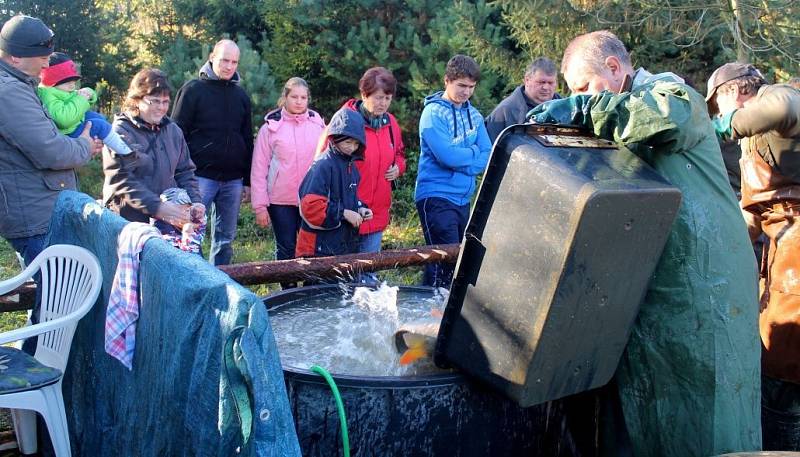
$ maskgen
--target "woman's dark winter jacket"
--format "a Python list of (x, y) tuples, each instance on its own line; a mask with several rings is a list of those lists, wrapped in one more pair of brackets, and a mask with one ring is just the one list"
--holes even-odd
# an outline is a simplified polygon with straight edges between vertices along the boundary
[(105, 148), (103, 152), (103, 167), (105, 178), (103, 189), (103, 198), (106, 205), (126, 219), (130, 221), (147, 223), (156, 213), (161, 203), (160, 194), (165, 190), (172, 187), (179, 187), (186, 190), (193, 204), (201, 201), (197, 180), (194, 173), (195, 166), (189, 156), (189, 151), (180, 128), (166, 116), (158, 126), (152, 126), (137, 118), (126, 114), (116, 115), (112, 127), (134, 151), (130, 155), (120, 156)]
[(191, 158), (197, 167), (196, 174), (205, 178), (221, 181), (233, 180), (242, 178), (245, 185), (249, 186), (253, 144), (252, 111), (250, 98), (239, 84), (239, 74), (235, 73), (231, 80), (221, 80), (214, 72), (209, 61), (200, 70), (199, 78), (186, 82), (177, 93), (171, 117), (182, 129), (191, 153)]
[[(363, 117), (357, 112), (347, 109), (340, 109), (332, 118), (328, 128), (329, 147), (312, 165), (301, 184), (299, 192), (302, 222), (296, 245), (296, 257), (304, 257), (338, 255), (357, 252), (359, 239), (358, 229), (345, 220), (343, 214), (346, 209), (355, 211), (364, 206), (358, 199), (357, 194), (359, 179), (359, 172), (352, 161), (362, 160), (366, 143)], [(356, 139), (361, 143), (361, 147), (350, 156), (345, 155), (335, 148), (330, 138), (335, 135), (343, 135)]]

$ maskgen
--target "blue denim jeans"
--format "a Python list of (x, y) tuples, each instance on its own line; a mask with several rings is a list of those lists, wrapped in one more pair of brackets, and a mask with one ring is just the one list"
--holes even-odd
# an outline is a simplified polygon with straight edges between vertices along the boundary
[(775, 450), (796, 451), (800, 450), (800, 385), (768, 376), (762, 374), (762, 410), (763, 450)]
[[(47, 244), (47, 234), (40, 234), (27, 237), (9, 239), (7, 240), (12, 246), (22, 257), (27, 267), (45, 248)], [(38, 272), (33, 278), (37, 288), (36, 290), (35, 301), (30, 318), (32, 324), (38, 323), (38, 318), (41, 300), (41, 276)], [(25, 340), (22, 347), (23, 351), (30, 354), (34, 354), (36, 348), (37, 338), (33, 337)]]
[[(358, 253), (376, 253), (381, 251), (381, 247), (383, 231), (379, 231), (360, 236)], [(379, 282), (376, 272), (367, 272), (359, 275), (358, 282), (371, 286), (377, 286)]]
[[(427, 245), (460, 243), (463, 237), (469, 217), (469, 204), (461, 206), (456, 205), (447, 200), (440, 198), (432, 197), (415, 202), (418, 212), (425, 240)], [(455, 265), (448, 263), (435, 263), (426, 265), (424, 275), (423, 284), (427, 286), (450, 288), (453, 278)]]
[(226, 265), (231, 262), (233, 255), (232, 243), (236, 235), (238, 218), (242, 195), (243, 186), (242, 179), (238, 179), (226, 181), (219, 181), (197, 176), (203, 204), (209, 209), (209, 228), (211, 232), (211, 250), (208, 261), (214, 265)]
[(379, 231), (360, 236), (359, 245), (359, 252), (364, 253), (376, 253), (381, 251), (381, 247), (383, 231)]

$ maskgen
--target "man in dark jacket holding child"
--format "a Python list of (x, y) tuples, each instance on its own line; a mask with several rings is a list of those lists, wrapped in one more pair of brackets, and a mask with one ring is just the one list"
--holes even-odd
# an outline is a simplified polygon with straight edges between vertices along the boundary
[(53, 50), (53, 33), (40, 19), (19, 15), (8, 20), (0, 31), (0, 97), (3, 101), (3, 107), (0, 111), (0, 202), (0, 233), (29, 264), (45, 247), (52, 209), (61, 190), (77, 190), (76, 168), (85, 164), (102, 149), (102, 142), (90, 138), (89, 124), (78, 138), (71, 138), (60, 133), (46, 112), (36, 92), (40, 71), (49, 66), (49, 57)]

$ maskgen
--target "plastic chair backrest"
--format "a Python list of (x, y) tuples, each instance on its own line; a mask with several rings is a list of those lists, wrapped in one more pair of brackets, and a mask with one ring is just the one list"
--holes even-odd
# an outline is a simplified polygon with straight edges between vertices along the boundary
[(26, 338), (32, 334), (39, 334), (35, 358), (44, 364), (63, 371), (67, 364), (72, 338), (78, 322), (94, 305), (102, 285), (102, 274), (98, 260), (92, 253), (81, 247), (70, 245), (54, 245), (45, 249), (17, 278), (31, 278), (37, 271), (41, 272), (41, 301), (39, 315), (39, 323), (0, 334), (0, 342)]

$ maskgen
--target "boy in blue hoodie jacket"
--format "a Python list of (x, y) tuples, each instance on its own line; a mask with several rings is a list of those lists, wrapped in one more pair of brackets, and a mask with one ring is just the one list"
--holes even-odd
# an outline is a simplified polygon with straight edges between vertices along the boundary
[(332, 256), (358, 252), (359, 237), (358, 228), (363, 221), (372, 219), (372, 211), (357, 198), (357, 191), (360, 175), (353, 161), (362, 160), (366, 146), (364, 118), (361, 114), (350, 109), (342, 108), (334, 114), (323, 135), (327, 135), (327, 146), (315, 160), (306, 174), (299, 188), (299, 209), (301, 217), (301, 226), (298, 234), (295, 253), (296, 257)]
[[(448, 61), (444, 80), (446, 89), (426, 98), (419, 126), (421, 148), (415, 194), (415, 201), (427, 245), (461, 243), (469, 216), (469, 204), (475, 189), (475, 178), (486, 169), (492, 146), (481, 113), (468, 102), (480, 77), (480, 68), (473, 58), (457, 54)], [(424, 285), (450, 288), (454, 270), (453, 264), (430, 264), (425, 268)]]

